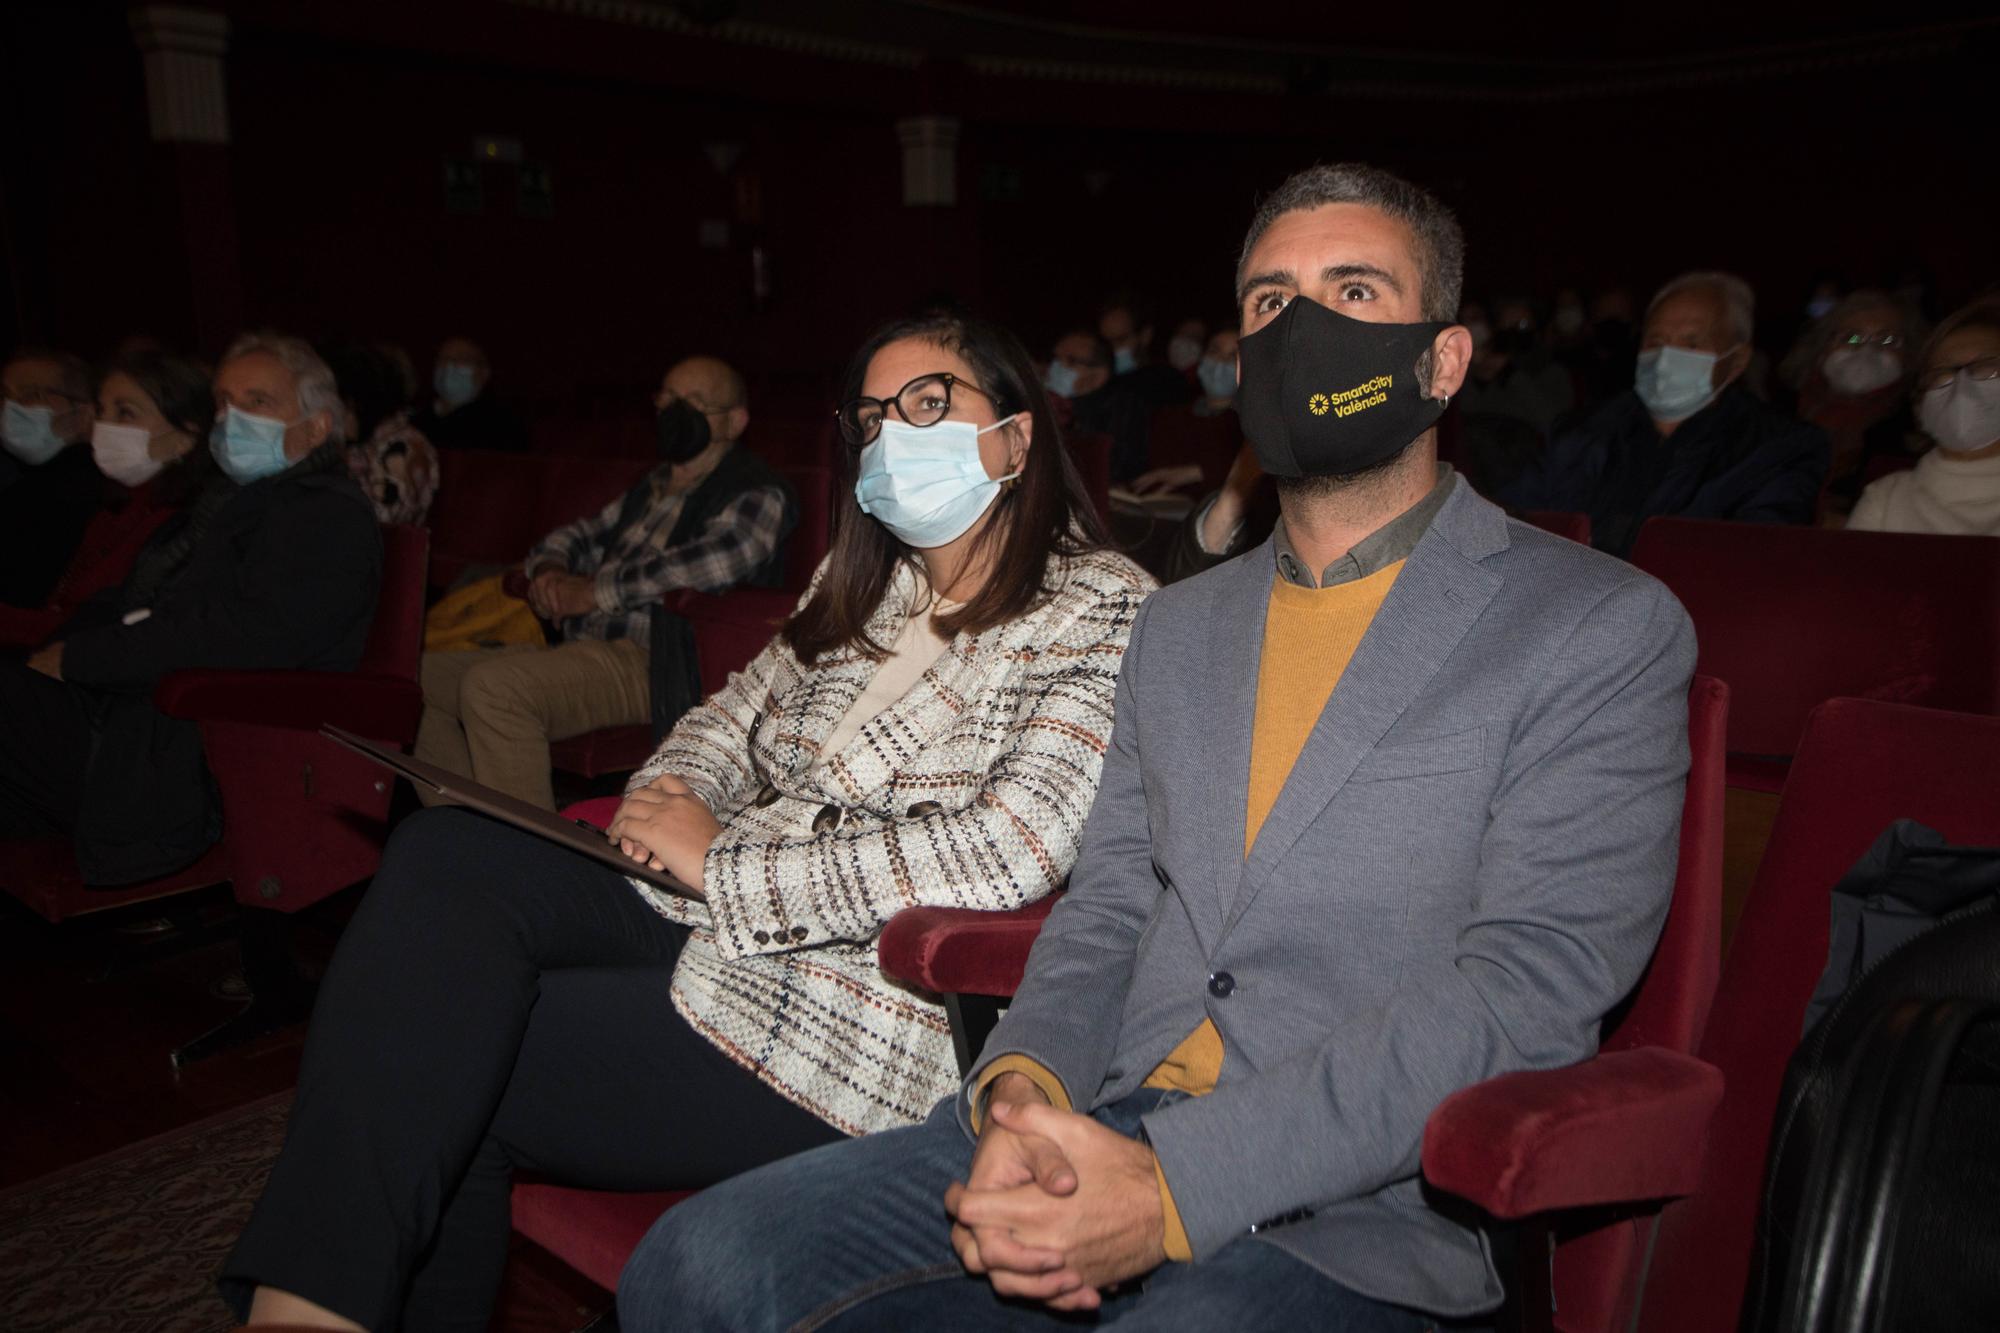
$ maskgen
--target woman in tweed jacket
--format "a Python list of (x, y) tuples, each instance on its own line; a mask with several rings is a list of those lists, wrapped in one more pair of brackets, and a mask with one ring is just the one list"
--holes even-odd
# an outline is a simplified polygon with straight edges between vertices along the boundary
[(957, 1085), (956, 1063), (940, 1003), (881, 974), (874, 943), (882, 924), (908, 905), (1014, 908), (1055, 890), (1073, 862), (1110, 733), (1114, 685), (1134, 616), (1152, 580), (1105, 545), (1029, 358), (1011, 335), (969, 319), (937, 315), (886, 327), (859, 351), (847, 374), (840, 419), (858, 481), (838, 502), (833, 550), (781, 634), (718, 694), (686, 716), (633, 781), (610, 831), (628, 855), (674, 874), (692, 893), (675, 897), (536, 838), (456, 810), (425, 811), (399, 830), (321, 988), (287, 1146), (222, 1277), (223, 1294), (254, 1321), (346, 1327), (484, 1328), (505, 1257), (510, 1179), (517, 1168), (596, 1188), (692, 1188), (836, 1138), (916, 1122)]

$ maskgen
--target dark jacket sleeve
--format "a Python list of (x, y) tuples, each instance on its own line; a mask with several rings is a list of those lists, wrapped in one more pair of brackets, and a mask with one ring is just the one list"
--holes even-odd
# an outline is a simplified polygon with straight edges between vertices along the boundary
[(116, 623), (80, 632), (64, 644), (63, 675), (75, 683), (109, 689), (148, 690), (164, 675), (178, 669), (351, 669), (358, 661), (379, 592), (382, 558), (379, 532), (366, 502), (340, 488), (312, 488), (270, 506), (249, 534), (239, 561), (203, 586), (183, 588), (136, 625)]
[(1761, 484), (1752, 489), (1726, 516), (1734, 521), (1801, 524), (1814, 520), (1818, 496), (1831, 466), (1831, 445), (1823, 429), (1805, 422), (1787, 421), (1779, 425), (1762, 449), (1768, 456), (1769, 467)]

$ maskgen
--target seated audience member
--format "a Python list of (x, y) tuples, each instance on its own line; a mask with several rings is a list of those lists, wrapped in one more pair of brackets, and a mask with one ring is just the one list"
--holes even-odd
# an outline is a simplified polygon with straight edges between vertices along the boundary
[(1208, 325), (1199, 317), (1190, 317), (1177, 324), (1168, 344), (1166, 360), (1169, 367), (1185, 376), (1192, 376), (1209, 339)]
[(435, 448), (411, 419), (410, 397), (413, 390), (395, 356), (380, 347), (355, 346), (338, 350), (329, 359), (339, 384), (342, 398), (348, 467), (373, 505), (379, 522), (420, 526), (425, 523), (436, 494), (439, 469)]
[[(1208, 418), (1223, 416), (1233, 411), (1237, 389), (1237, 334), (1232, 330), (1218, 330), (1208, 341), (1196, 369), (1201, 394), (1188, 409), (1195, 417)], [(1150, 469), (1133, 480), (1128, 489), (1140, 496), (1162, 495), (1200, 485), (1205, 477), (1202, 467), (1193, 462)]]
[(651, 721), (650, 636), (654, 612), (667, 593), (686, 588), (716, 593), (743, 583), (776, 587), (782, 571), (782, 543), (796, 521), (797, 503), (786, 484), (751, 451), (734, 447), (749, 421), (742, 377), (718, 359), (694, 356), (670, 368), (656, 397), (659, 465), (606, 507), (547, 534), (526, 556), (527, 599), (539, 618), (555, 626), (561, 641), (545, 648), (526, 645), (426, 653), (420, 668), (426, 702), (415, 750), (417, 756), (544, 808), (554, 809), (549, 743), (603, 728)]
[(86, 527), (103, 502), (104, 488), (88, 447), (93, 425), (93, 391), (88, 371), (79, 359), (64, 353), (29, 351), (17, 353), (0, 371), (6, 401), (0, 408), (0, 443), (12, 468), (12, 478), (0, 486), (0, 604), (37, 608), (46, 602), (76, 553)]
[(0, 729), (0, 837), (70, 835), (86, 884), (120, 884), (166, 874), (194, 861), (220, 834), (221, 817), (205, 770), (197, 725), (154, 710), (151, 690), (167, 673), (185, 668), (350, 670), (360, 659), (372, 621), (383, 566), (379, 533), (365, 500), (347, 473), (339, 446), (339, 403), (331, 372), (302, 339), (254, 333), (236, 341), (217, 368), (213, 392), (220, 410), (209, 443), (220, 469), (238, 485), (212, 504), (208, 489), (147, 542), (125, 583), (94, 598), (24, 665), (0, 666), (0, 714), (21, 723)]
[(522, 451), (529, 447), (527, 432), (521, 421), (490, 392), (491, 366), (481, 346), (462, 337), (449, 337), (441, 344), (436, 355), (433, 377), (434, 396), (430, 405), (413, 418), (414, 428), (439, 449), (473, 448), (493, 450)]
[(1144, 472), (1147, 459), (1150, 406), (1120, 378), (1114, 378), (1111, 371), (1112, 354), (1108, 343), (1100, 336), (1080, 328), (1063, 335), (1054, 345), (1045, 377), (1045, 387), (1060, 400), (1055, 407), (1075, 432), (1107, 435), (1112, 441), (1111, 478), (1121, 483)]
[(1595, 546), (1619, 556), (1629, 551), (1645, 518), (1664, 515), (1782, 523), (1809, 522), (1829, 464), (1825, 432), (1774, 410), (1737, 383), (1751, 356), (1753, 297), (1748, 285), (1731, 275), (1701, 272), (1676, 277), (1658, 292), (1648, 308), (1633, 387), (1553, 439), (1539, 463), (1496, 492), (1496, 498), (1521, 508), (1581, 511), (1591, 516)]
[(1149, 579), (1108, 551), (1025, 352), (1010, 335), (957, 315), (927, 315), (879, 330), (848, 367), (840, 419), (856, 480), (843, 491), (831, 555), (780, 635), (719, 693), (685, 716), (638, 776), (610, 831), (629, 854), (675, 873), (696, 899), (674, 898), (547, 841), (459, 811), (422, 812), (399, 829), (320, 990), (287, 1144), (222, 1280), (229, 1301), (258, 1321), (419, 1330), (486, 1327), (507, 1247), (510, 1176), (516, 1168), (603, 1188), (699, 1187), (806, 1148), (919, 1120), (958, 1080), (942, 1006), (880, 973), (874, 939), (889, 916), (914, 903), (1009, 909), (1051, 893), (1069, 871), (1108, 740), (1119, 661)]
[[(619, 1286), (619, 1323), (629, 1331), (811, 1328), (829, 1310), (854, 1329), (1041, 1329), (1095, 1323), (1144, 1330), (1417, 1330), (1499, 1306), (1503, 1294), (1486, 1236), (1462, 1211), (1434, 1206), (1417, 1169), (1425, 1120), (1451, 1092), (1509, 1071), (1567, 1065), (1592, 1054), (1600, 1022), (1641, 977), (1668, 909), (1687, 761), (1686, 694), (1696, 652), (1691, 624), (1665, 587), (1626, 565), (1508, 519), (1435, 461), (1435, 425), (1473, 352), (1455, 317), (1463, 241), (1448, 210), (1414, 186), (1369, 167), (1334, 164), (1295, 175), (1260, 206), (1239, 269), (1243, 418), (1284, 510), (1273, 539), (1228, 565), (1155, 594), (1144, 606), (1122, 668), (1110, 749), (1068, 893), (1049, 914), (1016, 995), (959, 1091), (919, 1125), (817, 1150), (726, 1182), (665, 1214), (636, 1251)], [(1370, 405), (1347, 415), (1310, 410), (1318, 391)]]
[(1151, 362), (1154, 333), (1153, 320), (1131, 301), (1117, 300), (1107, 304), (1100, 313), (1098, 331), (1111, 350), (1113, 376), (1123, 390), (1140, 399), (1147, 411), (1187, 402), (1194, 396), (1194, 388), (1185, 373), (1171, 366)]
[(219, 504), (235, 486), (221, 475), (204, 441), (216, 414), (208, 370), (193, 362), (156, 351), (121, 354), (107, 367), (101, 379), (90, 453), (100, 473), (114, 484), (105, 503), (86, 528), (75, 555), (46, 604), (38, 608), (0, 608), (0, 644), (39, 645), (92, 597), (127, 580), (136, 558), (161, 525), (193, 503)]
[(1197, 416), (1218, 416), (1233, 410), (1237, 391), (1237, 362), (1238, 334), (1233, 329), (1218, 329), (1208, 340), (1196, 369), (1200, 395), (1195, 401), (1192, 409)]
[(1475, 352), (1470, 374), (1458, 400), (1462, 414), (1496, 416), (1525, 423), (1545, 439), (1554, 423), (1573, 406), (1574, 393), (1569, 372), (1539, 343), (1533, 306), (1523, 300), (1508, 300), (1497, 306), (1497, 324), (1483, 343), (1475, 340)]
[(1917, 353), (1924, 343), (1922, 320), (1885, 291), (1863, 289), (1841, 299), (1814, 327), (1803, 360), (1797, 408), (1800, 417), (1827, 432), (1832, 459), (1821, 511), (1841, 514), (1850, 510), (1865, 483), (1868, 464), (1883, 457), (1904, 459), (1921, 445), (1910, 404)]
[(1945, 320), (1927, 342), (1915, 381), (1919, 421), (1935, 445), (1912, 470), (1891, 473), (1873, 482), (1860, 495), (1847, 526), (1853, 529), (2000, 536), (2000, 301), (1988, 300), (1965, 307)]

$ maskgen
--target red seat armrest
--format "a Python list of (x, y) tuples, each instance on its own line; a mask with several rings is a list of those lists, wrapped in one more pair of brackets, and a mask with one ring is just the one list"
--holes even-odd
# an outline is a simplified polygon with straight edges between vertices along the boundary
[(919, 907), (902, 910), (887, 923), (878, 942), (878, 962), (886, 974), (937, 993), (1011, 996), (1018, 987), (1030, 950), (1059, 893), (1014, 910), (1001, 912), (939, 907)]
[(1699, 1179), (1709, 1122), (1723, 1095), (1723, 1076), (1717, 1068), (1692, 1057), (1655, 1046), (1600, 1055), (1567, 1068), (1505, 1074), (1459, 1091), (1441, 1102), (1425, 1124), (1422, 1167), (1429, 1184), (1475, 1203), (1492, 1216), (1509, 1220), (1555, 1210), (1665, 1199), (1692, 1193)]
[(343, 672), (194, 670), (170, 673), (156, 688), (153, 701), (165, 714), (200, 721), (229, 721), (308, 731), (330, 724), (372, 739), (403, 742), (413, 739), (423, 703), (421, 688), (416, 682), (398, 677)]

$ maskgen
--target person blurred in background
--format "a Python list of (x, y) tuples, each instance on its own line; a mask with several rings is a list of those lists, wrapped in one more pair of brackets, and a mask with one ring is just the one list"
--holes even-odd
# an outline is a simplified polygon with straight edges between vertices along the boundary
[(1111, 350), (1113, 376), (1123, 390), (1139, 399), (1147, 410), (1187, 402), (1194, 396), (1194, 387), (1181, 370), (1152, 361), (1155, 327), (1151, 313), (1131, 299), (1119, 298), (1107, 303), (1100, 311), (1098, 331)]
[(1594, 546), (1621, 557), (1629, 552), (1646, 518), (1665, 515), (1799, 524), (1810, 521), (1829, 463), (1825, 432), (1776, 411), (1737, 383), (1752, 359), (1754, 293), (1740, 278), (1717, 272), (1691, 272), (1662, 286), (1648, 307), (1633, 386), (1554, 439), (1541, 460), (1495, 494), (1515, 508), (1583, 511), (1592, 521)]
[(88, 523), (101, 506), (105, 490), (88, 446), (94, 421), (93, 385), (85, 364), (73, 355), (53, 351), (23, 350), (0, 367), (0, 385), (6, 397), (0, 409), (0, 553), (0, 604), (36, 608), (46, 603), (77, 551)]
[(414, 417), (413, 424), (422, 435), (439, 449), (469, 448), (518, 451), (528, 449), (528, 436), (520, 420), (491, 394), (491, 365), (482, 347), (468, 338), (456, 336), (445, 339), (436, 355), (433, 376), (434, 395), (430, 405)]
[(1545, 439), (1557, 419), (1572, 407), (1574, 398), (1570, 375), (1541, 343), (1534, 308), (1524, 299), (1508, 299), (1498, 304), (1488, 339), (1477, 342), (1471, 372), (1457, 400), (1463, 414), (1500, 416), (1524, 423)]
[(1192, 406), (1196, 416), (1217, 416), (1233, 411), (1238, 388), (1237, 353), (1239, 335), (1234, 329), (1224, 328), (1216, 331), (1208, 340), (1195, 371), (1201, 394)]
[(1920, 447), (1909, 394), (1926, 334), (1919, 316), (1884, 290), (1860, 290), (1840, 299), (1813, 327), (1793, 375), (1798, 387), (1797, 415), (1828, 433), (1832, 459), (1821, 507), (1823, 514), (1849, 512), (1865, 484), (1869, 467), (1881, 458), (1905, 462)]
[(221, 812), (205, 769), (199, 728), (153, 707), (153, 687), (168, 673), (181, 669), (351, 671), (360, 660), (372, 622), (383, 567), (379, 531), (366, 501), (347, 473), (340, 447), (340, 404), (332, 373), (305, 341), (267, 332), (240, 337), (218, 365), (213, 387), (218, 408), (208, 446), (233, 488), (202, 487), (194, 503), (152, 535), (123, 584), (92, 599), (24, 664), (0, 666), (0, 781), (0, 837), (70, 836), (85, 884), (117, 885), (170, 873), (195, 861), (221, 833)]
[(338, 349), (328, 357), (341, 389), (349, 468), (374, 507), (379, 522), (424, 525), (437, 491), (439, 469), (435, 448), (413, 421), (409, 403), (415, 387), (406, 379), (406, 369), (389, 349), (377, 346), (351, 346)]
[(1112, 443), (1111, 477), (1120, 483), (1137, 476), (1148, 468), (1150, 407), (1124, 376), (1113, 377), (1114, 352), (1106, 338), (1081, 327), (1064, 334), (1054, 344), (1044, 379), (1045, 388), (1059, 400), (1055, 405), (1059, 420), (1070, 432), (1107, 435)]
[(1207, 322), (1197, 317), (1191, 317), (1181, 321), (1176, 327), (1168, 344), (1166, 359), (1170, 368), (1184, 375), (1192, 376), (1209, 338)]
[(1935, 445), (1912, 470), (1890, 473), (1869, 485), (1859, 497), (1847, 526), (1851, 529), (2000, 536), (2000, 300), (1986, 299), (1965, 307), (1942, 322), (1925, 347), (1915, 379), (1918, 420)]

